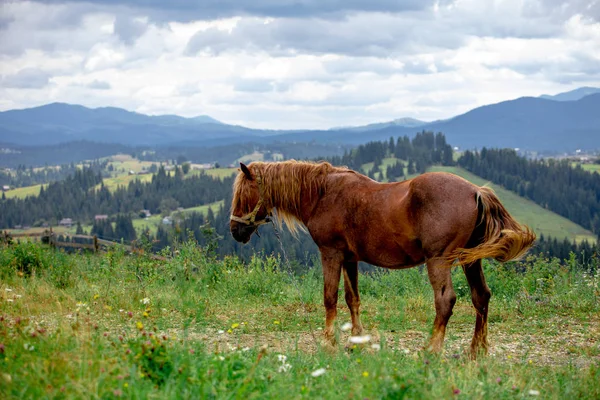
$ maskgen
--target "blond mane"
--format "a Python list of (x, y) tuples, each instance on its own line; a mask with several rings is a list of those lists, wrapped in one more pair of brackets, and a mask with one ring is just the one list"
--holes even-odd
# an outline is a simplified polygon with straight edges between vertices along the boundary
[[(327, 175), (336, 172), (351, 172), (348, 168), (335, 167), (326, 161), (318, 163), (291, 160), (280, 162), (254, 162), (248, 165), (253, 177), (262, 179), (263, 196), (268, 211), (276, 210), (274, 217), (280, 228), (285, 224), (294, 236), (299, 230), (306, 231), (300, 219), (302, 204), (302, 196), (308, 194), (310, 198), (324, 194), (326, 189), (325, 183)], [(233, 205), (245, 200), (250, 189), (249, 182), (244, 173), (240, 172), (234, 183)]]

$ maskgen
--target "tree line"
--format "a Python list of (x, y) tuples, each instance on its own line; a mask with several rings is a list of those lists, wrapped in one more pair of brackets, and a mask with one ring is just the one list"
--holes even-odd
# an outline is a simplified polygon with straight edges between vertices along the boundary
[(95, 215), (138, 214), (142, 210), (149, 210), (153, 215), (171, 211), (179, 207), (187, 208), (218, 201), (226, 197), (231, 191), (233, 178), (218, 179), (204, 174), (184, 178), (183, 168), (177, 167), (172, 175), (167, 174), (164, 167), (160, 167), (150, 182), (132, 181), (126, 186), (120, 186), (113, 193), (104, 185), (101, 173), (86, 167), (78, 170), (65, 180), (51, 183), (46, 187), (41, 189), (39, 196), (29, 196), (23, 199), (16, 198), (4, 199), (0, 202), (0, 228), (11, 228), (17, 225), (43, 226), (44, 224), (55, 225), (63, 218), (70, 218), (74, 221), (89, 222), (94, 220)]
[[(8, 169), (0, 170), (0, 186), (8, 186), (11, 188), (30, 186), (52, 182), (61, 181), (75, 174), (79, 167), (73, 163), (56, 166), (46, 166), (42, 168), (35, 168), (31, 166), (19, 165), (14, 169)], [(108, 171), (108, 160), (94, 160), (85, 164), (87, 168), (95, 172)]]

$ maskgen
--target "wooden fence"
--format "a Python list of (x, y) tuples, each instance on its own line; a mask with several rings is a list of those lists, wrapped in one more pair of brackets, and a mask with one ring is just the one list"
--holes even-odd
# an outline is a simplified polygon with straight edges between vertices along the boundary
[[(98, 238), (96, 235), (83, 235), (53, 232), (51, 227), (43, 232), (21, 233), (13, 233), (6, 231), (0, 232), (0, 243), (8, 244), (12, 244), (15, 239), (22, 238), (27, 238), (38, 239), (43, 243), (55, 248), (68, 248), (89, 250), (95, 252), (104, 251), (109, 248), (118, 246), (130, 253), (140, 250), (134, 246), (111, 241)], [(58, 241), (59, 236), (66, 237), (73, 239), (82, 239), (90, 241), (90, 243), (82, 243), (70, 241)], [(150, 257), (159, 260), (166, 260), (166, 258), (151, 253)]]

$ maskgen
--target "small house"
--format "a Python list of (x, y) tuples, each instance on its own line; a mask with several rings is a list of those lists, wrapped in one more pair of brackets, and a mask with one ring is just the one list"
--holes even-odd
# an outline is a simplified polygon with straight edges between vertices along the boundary
[(167, 217), (169, 216), (162, 218), (162, 224), (165, 225), (172, 225), (172, 221), (171, 217)]
[(5, 192), (10, 190), (10, 186), (7, 185), (3, 185), (2, 188), (3, 191)]
[(108, 219), (108, 215), (95, 215), (95, 221), (103, 221)]
[(69, 228), (72, 226), (73, 222), (71, 218), (64, 218), (59, 221), (59, 226), (63, 226)]

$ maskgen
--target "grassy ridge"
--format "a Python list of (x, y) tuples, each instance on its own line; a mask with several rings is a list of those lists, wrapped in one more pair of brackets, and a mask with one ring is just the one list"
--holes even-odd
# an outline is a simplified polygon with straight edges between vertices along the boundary
[(493, 188), (504, 205), (515, 218), (520, 222), (529, 225), (538, 235), (542, 234), (556, 238), (561, 239), (566, 237), (570, 240), (587, 240), (593, 243), (596, 241), (596, 236), (590, 231), (561, 216), (538, 205), (531, 201), (517, 195), (516, 193), (509, 191), (498, 185), (493, 184), (459, 167), (449, 167), (433, 166), (428, 171), (441, 171), (453, 173), (462, 177), (477, 185), (482, 185), (486, 184)]
[[(161, 263), (142, 256), (127, 256), (117, 250), (105, 255), (68, 255), (27, 243), (0, 249), (0, 397), (5, 399), (50, 397), (83, 398), (325, 398), (329, 399), (370, 398), (509, 398), (600, 398), (600, 349), (596, 340), (600, 328), (599, 275), (584, 274), (577, 265), (536, 259), (516, 269), (496, 264), (486, 265), (486, 275), (493, 294), (490, 315), (490, 355), (473, 363), (463, 354), (471, 337), (475, 317), (464, 276), (458, 270), (453, 274), (458, 300), (448, 328), (445, 356), (437, 357), (423, 351), (434, 316), (432, 294), (424, 270), (416, 269), (360, 276), (363, 324), (380, 350), (367, 345), (344, 350), (347, 334), (337, 331), (340, 344), (334, 354), (323, 350), (318, 343), (323, 319), (321, 274), (318, 265), (298, 280), (299, 293), (276, 259), (255, 257), (246, 267), (233, 257), (218, 261), (191, 242), (178, 247), (175, 258)], [(340, 294), (340, 323), (350, 319)], [(312, 340), (311, 326), (318, 339)]]

